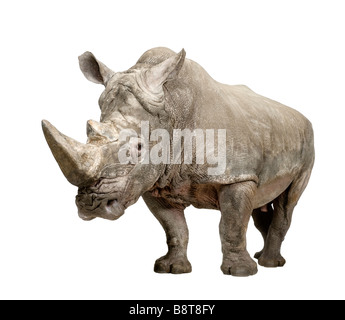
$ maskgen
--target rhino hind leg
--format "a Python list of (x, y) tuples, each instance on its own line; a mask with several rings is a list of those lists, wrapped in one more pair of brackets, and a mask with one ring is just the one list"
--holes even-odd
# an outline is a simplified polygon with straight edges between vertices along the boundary
[[(290, 227), (292, 218), (293, 211), (309, 180), (311, 172), (311, 169), (303, 173), (295, 180), (292, 183), (284, 192), (273, 201), (274, 210), (273, 211), (272, 220), (269, 226), (265, 240), (264, 249), (259, 253), (257, 255), (259, 265), (272, 268), (275, 267), (281, 267), (285, 265), (286, 261), (281, 254), (281, 247), (285, 237)], [(254, 220), (258, 218), (259, 215), (256, 211), (253, 216)], [(262, 216), (265, 213), (261, 213)]]
[(153, 196), (148, 192), (142, 196), (145, 202), (150, 210), (160, 223), (165, 231), (167, 240), (168, 250), (167, 254), (156, 260), (154, 267), (154, 271), (158, 273), (169, 273), (176, 274), (189, 273), (192, 271), (192, 267), (187, 257), (187, 248), (189, 237), (189, 233), (184, 214), (184, 208), (174, 206), (163, 198), (157, 198)]
[[(264, 247), (265, 245), (269, 228), (271, 224), (274, 210), (272, 206), (272, 203), (270, 203), (265, 206), (266, 211), (264, 211), (260, 208), (253, 210), (252, 216), (253, 218), (255, 227), (259, 230), (263, 238), (264, 242)], [(257, 252), (254, 256), (254, 258), (259, 259), (263, 252), (263, 248), (261, 251)]]
[(248, 224), (253, 208), (252, 204), (256, 189), (256, 184), (252, 181), (250, 181), (224, 186), (219, 193), (219, 202), (221, 211), (220, 232), (220, 236), (222, 244), (223, 260), (221, 268), (224, 274), (242, 277), (253, 275), (257, 273), (257, 264), (250, 256), (246, 248), (246, 233)]
[[(274, 208), (270, 225), (268, 227), (266, 236), (264, 239), (264, 246), (263, 250), (257, 253), (254, 257), (258, 259), (259, 265), (270, 268), (281, 267), (285, 265), (286, 261), (281, 254), (281, 246), (287, 232), (290, 226), (291, 222), (294, 205), (290, 204), (291, 205), (283, 204), (287, 202), (289, 190), (286, 190), (278, 197), (274, 201)], [(258, 218), (261, 219), (262, 217)]]

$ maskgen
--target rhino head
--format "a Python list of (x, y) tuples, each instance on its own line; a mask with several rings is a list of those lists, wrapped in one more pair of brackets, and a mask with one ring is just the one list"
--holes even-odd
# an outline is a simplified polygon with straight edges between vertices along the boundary
[(131, 130), (138, 133), (138, 138), (131, 141), (131, 148), (127, 151), (140, 157), (143, 145), (139, 134), (142, 121), (148, 122), (151, 130), (157, 128), (168, 128), (170, 124), (168, 115), (165, 109), (165, 83), (175, 79), (183, 64), (185, 57), (185, 50), (177, 54), (171, 51), (160, 56), (154, 61), (145, 59), (145, 53), (135, 66), (124, 72), (114, 72), (101, 62), (91, 52), (86, 52), (78, 58), (81, 70), (87, 79), (95, 83), (104, 85), (105, 89), (101, 95), (99, 101), (101, 112), (100, 122), (89, 120), (87, 124), (87, 141), (85, 145), (61, 133), (51, 124), (47, 120), (42, 121), (43, 131), (47, 142), (61, 170), (69, 182), (78, 187), (76, 201), (79, 217), (87, 221), (97, 217), (113, 220), (118, 219), (124, 212), (127, 207), (136, 202), (143, 193), (152, 188), (164, 171), (164, 165), (136, 162), (121, 163), (118, 158), (119, 151), (125, 143), (118, 138), (123, 130)]

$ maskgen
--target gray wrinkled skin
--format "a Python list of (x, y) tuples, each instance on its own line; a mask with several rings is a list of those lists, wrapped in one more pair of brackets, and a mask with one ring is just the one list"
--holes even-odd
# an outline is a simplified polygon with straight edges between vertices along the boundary
[[(114, 220), (120, 217), (128, 206), (133, 205), (141, 195), (151, 211), (161, 224), (167, 235), (168, 253), (156, 261), (154, 271), (162, 273), (191, 273), (191, 266), (187, 257), (188, 231), (183, 210), (190, 205), (200, 208), (216, 209), (221, 211), (220, 233), (223, 256), (222, 271), (233, 276), (248, 276), (257, 273), (257, 266), (246, 251), (246, 231), (251, 215), (264, 240), (264, 248), (255, 255), (260, 265), (267, 267), (281, 267), (286, 263), (280, 252), (281, 245), (289, 228), (293, 211), (309, 180), (314, 162), (313, 131), (311, 123), (297, 111), (255, 93), (245, 86), (232, 86), (219, 83), (212, 79), (203, 68), (193, 61), (185, 58), (184, 50), (177, 54), (166, 48), (155, 48), (144, 53), (135, 65), (127, 71), (115, 73), (88, 52), (79, 57), (80, 67), (87, 80), (104, 85), (105, 89), (99, 100), (101, 111), (100, 122), (90, 120), (87, 124), (88, 142), (82, 144), (62, 134), (46, 120), (42, 122), (44, 134), (54, 156), (69, 182), (79, 187), (76, 203), (80, 217), (86, 221), (98, 217)], [(141, 121), (149, 121), (151, 131), (162, 127), (170, 132), (174, 129), (227, 129), (226, 153), (227, 157), (226, 170), (222, 175), (207, 175), (208, 165), (186, 164), (173, 165), (135, 164), (121, 165), (116, 156), (120, 147), (119, 132), (128, 127), (139, 133)], [(133, 148), (133, 152), (140, 153), (140, 140)]]

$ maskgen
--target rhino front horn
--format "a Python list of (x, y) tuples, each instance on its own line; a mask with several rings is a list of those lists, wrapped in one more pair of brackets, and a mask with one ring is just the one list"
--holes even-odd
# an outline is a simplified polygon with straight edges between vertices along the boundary
[(51, 124), (47, 121), (43, 119), (42, 124), (43, 131), (47, 142), (60, 168), (67, 179), (70, 183), (76, 186), (80, 186), (93, 180), (96, 179), (97, 172), (102, 159), (101, 151), (99, 147), (93, 145), (81, 143), (61, 133)]

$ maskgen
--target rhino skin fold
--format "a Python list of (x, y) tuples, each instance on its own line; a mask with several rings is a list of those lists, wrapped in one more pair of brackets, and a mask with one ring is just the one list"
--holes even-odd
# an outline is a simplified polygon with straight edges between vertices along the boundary
[[(79, 57), (80, 68), (87, 79), (106, 87), (99, 99), (101, 111), (100, 122), (90, 120), (87, 124), (88, 139), (86, 145), (64, 135), (46, 120), (42, 121), (43, 130), (48, 144), (63, 173), (70, 183), (79, 187), (76, 202), (79, 216), (86, 221), (98, 217), (114, 220), (120, 217), (128, 206), (132, 205), (142, 196), (148, 207), (161, 224), (166, 233), (168, 249), (167, 254), (155, 261), (154, 272), (179, 274), (191, 272), (192, 268), (187, 256), (188, 230), (183, 210), (190, 205), (200, 208), (221, 210), (220, 235), (222, 244), (223, 260), (221, 267), (222, 273), (237, 276), (249, 276), (257, 273), (257, 265), (246, 250), (246, 231), (251, 215), (264, 240), (264, 248), (254, 256), (262, 267), (281, 267), (286, 263), (280, 252), (282, 243), (290, 226), (293, 211), (308, 183), (314, 162), (313, 128), (310, 122), (298, 111), (257, 94), (245, 86), (221, 84), (210, 77), (204, 69), (194, 61), (185, 58), (185, 50), (176, 53), (166, 48), (155, 48), (145, 52), (134, 66), (125, 72), (114, 72), (87, 51)], [(149, 124), (149, 131), (163, 129), (170, 133), (177, 129), (204, 129), (226, 129), (226, 163), (224, 172), (217, 175), (208, 175), (210, 164), (182, 163), (121, 163), (117, 156), (123, 144), (118, 138), (122, 130), (131, 129), (139, 134), (143, 121)], [(131, 155), (140, 154), (143, 144), (140, 135), (129, 151)]]

